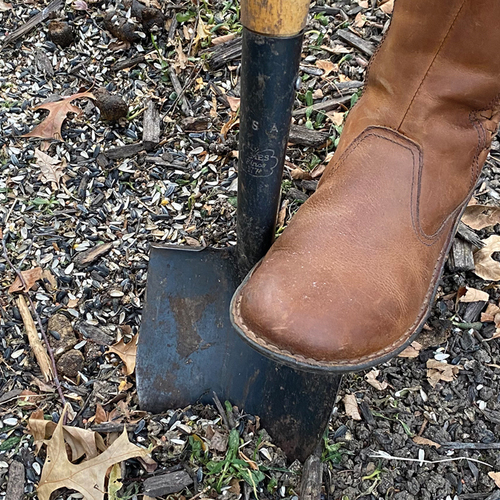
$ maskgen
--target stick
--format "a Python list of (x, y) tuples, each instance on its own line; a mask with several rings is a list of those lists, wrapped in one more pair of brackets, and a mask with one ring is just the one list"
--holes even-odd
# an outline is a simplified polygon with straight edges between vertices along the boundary
[(51, 347), (40, 317), (28, 292), (27, 286), (23, 276), (19, 269), (16, 268), (11, 261), (8, 255), (5, 238), (0, 229), (0, 236), (2, 239), (3, 254), (4, 258), (8, 264), (14, 271), (21, 281), (30, 304), (31, 308), (39, 326), (51, 363), (54, 380), (58, 393), (61, 399), (62, 404), (65, 406), (66, 402), (57, 373), (56, 364), (53, 351)]
[[(352, 97), (352, 94), (332, 99), (312, 105), (311, 107), (313, 112), (320, 111), (330, 111), (336, 108), (340, 105), (346, 104), (350, 102)], [(309, 107), (305, 107), (293, 111), (292, 116), (296, 117), (300, 117), (305, 116), (307, 111)]]
[(25, 299), (23, 295), (19, 295), (17, 299), (17, 303), (27, 334), (30, 345), (46, 382), (53, 380), (53, 375), (48, 355), (40, 339), (39, 339), (35, 324)]
[(456, 442), (446, 442), (441, 444), (442, 447), (447, 449), (460, 450), (468, 449), (477, 450), (500, 449), (500, 443), (478, 443)]
[(63, 0), (55, 0), (40, 12), (34, 16), (25, 24), (4, 38), (3, 43), (4, 46), (15, 41), (30, 31), (39, 24), (49, 17), (52, 12), (60, 8), (63, 4)]

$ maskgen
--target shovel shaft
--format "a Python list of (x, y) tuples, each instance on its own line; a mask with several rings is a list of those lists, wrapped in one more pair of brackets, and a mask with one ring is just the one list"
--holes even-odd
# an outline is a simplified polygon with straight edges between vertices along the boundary
[(274, 241), (276, 219), (279, 205), (282, 176), (287, 141), (290, 127), (292, 107), (295, 94), (295, 87), (302, 45), (302, 33), (289, 37), (278, 37), (259, 34), (244, 28), (243, 35), (241, 82), (239, 163), (238, 180), (238, 260), (243, 275), (247, 273), (265, 254)]

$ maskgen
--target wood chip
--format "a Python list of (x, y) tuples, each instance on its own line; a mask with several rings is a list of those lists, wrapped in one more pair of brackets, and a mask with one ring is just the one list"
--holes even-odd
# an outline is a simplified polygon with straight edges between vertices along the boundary
[(25, 478), (25, 468), (23, 464), (17, 460), (13, 460), (9, 468), (9, 476), (7, 484), (6, 495), (6, 500), (21, 500), (24, 498)]
[(159, 112), (154, 102), (150, 100), (144, 113), (143, 122), (143, 144), (147, 152), (154, 150), (160, 141), (160, 117)]
[(437, 449), (441, 447), (441, 445), (429, 439), (419, 436), (415, 436), (413, 439), (414, 442), (419, 445), (426, 445), (435, 447)]
[(109, 252), (113, 247), (113, 243), (106, 243), (104, 244), (98, 245), (90, 249), (80, 253), (75, 256), (73, 260), (74, 263), (77, 267), (82, 268), (87, 266)]
[(193, 481), (189, 474), (185, 471), (177, 471), (151, 477), (144, 481), (144, 493), (151, 497), (157, 497), (164, 496), (182, 491), (185, 488), (192, 485)]

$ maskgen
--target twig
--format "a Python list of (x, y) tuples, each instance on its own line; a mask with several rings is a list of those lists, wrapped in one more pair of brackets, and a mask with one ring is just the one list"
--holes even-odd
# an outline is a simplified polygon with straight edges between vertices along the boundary
[(24, 292), (28, 298), (32, 312), (36, 319), (50, 359), (52, 367), (54, 382), (62, 403), (64, 406), (66, 402), (57, 373), (56, 364), (53, 351), (51, 347), (40, 317), (28, 292), (28, 288), (22, 274), (19, 269), (17, 269), (9, 258), (6, 245), (6, 239), (5, 235), (2, 239), (3, 254), (4, 258), (8, 264), (14, 271), (19, 278), (24, 288)]
[(399, 457), (393, 456), (388, 453), (382, 451), (378, 451), (370, 455), (370, 457), (375, 458), (381, 458), (389, 460), (394, 460), (414, 462), (433, 464), (456, 461), (466, 460), (482, 464), (489, 467), (494, 467), (487, 463), (473, 458), (465, 457), (461, 457), (451, 458), (439, 460), (430, 460), (409, 458), (403, 457)]
[(49, 17), (50, 14), (63, 6), (63, 0), (55, 0), (52, 2), (40, 12), (27, 21), (25, 24), (8, 35), (3, 39), (3, 45), (5, 46), (13, 42), (24, 35), (30, 31), (39, 24)]
[(5, 220), (3, 222), (4, 227), (6, 225), (9, 218), (12, 212), (18, 201), (18, 199), (16, 198), (13, 203), (6, 216)]

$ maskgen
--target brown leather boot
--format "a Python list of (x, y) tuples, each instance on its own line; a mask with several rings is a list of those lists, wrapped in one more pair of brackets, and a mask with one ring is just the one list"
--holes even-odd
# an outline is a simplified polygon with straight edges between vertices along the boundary
[(287, 364), (310, 370), (346, 371), (366, 368), (387, 360), (405, 348), (422, 328), (431, 307), (448, 250), (462, 213), (473, 191), (499, 122), (500, 74), (500, 0), (397, 0), (390, 29), (370, 68), (364, 95), (348, 117), (336, 154), (327, 168), (316, 192), (300, 209), (282, 235), (236, 293), (232, 305), (233, 321), (238, 330), (253, 346), (264, 354)]

